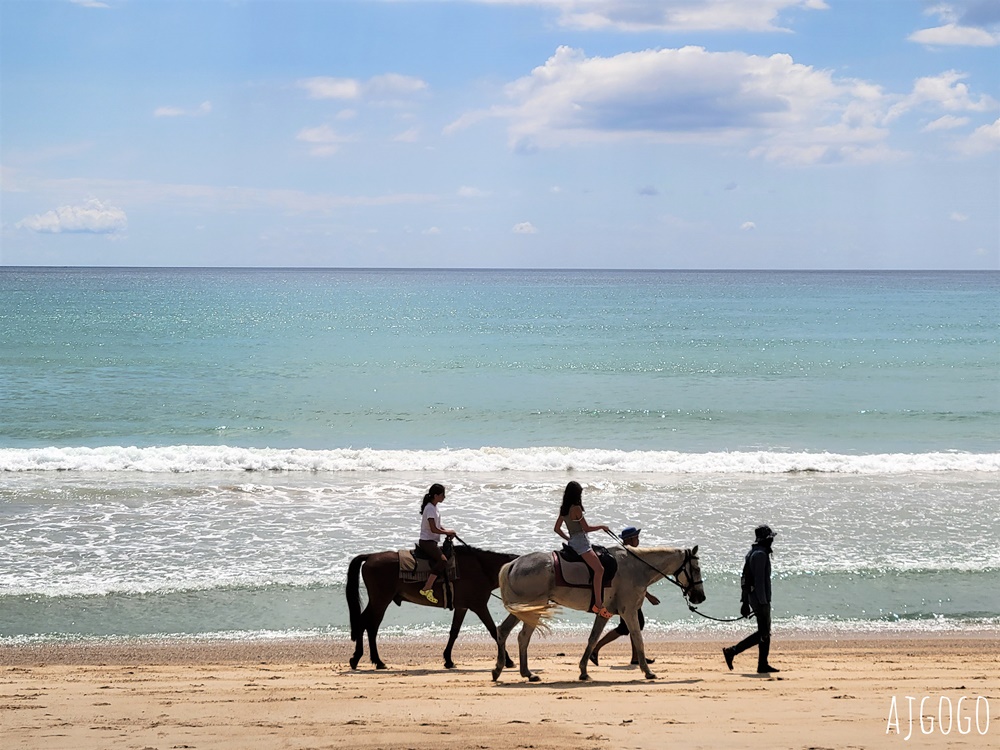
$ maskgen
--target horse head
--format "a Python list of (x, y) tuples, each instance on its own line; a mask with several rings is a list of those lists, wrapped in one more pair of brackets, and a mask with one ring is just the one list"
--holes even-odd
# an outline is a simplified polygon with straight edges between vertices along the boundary
[(699, 559), (697, 555), (698, 551), (698, 544), (691, 549), (685, 551), (685, 558), (683, 563), (676, 573), (677, 582), (681, 587), (682, 591), (691, 604), (696, 605), (703, 603), (706, 599), (704, 591)]

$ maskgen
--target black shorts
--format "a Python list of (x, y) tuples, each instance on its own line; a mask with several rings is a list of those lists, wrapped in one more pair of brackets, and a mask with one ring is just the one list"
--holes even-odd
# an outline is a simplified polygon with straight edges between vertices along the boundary
[(446, 568), (446, 559), (437, 542), (430, 540), (418, 540), (418, 547), (427, 555), (431, 562), (431, 569), (437, 575), (443, 575)]

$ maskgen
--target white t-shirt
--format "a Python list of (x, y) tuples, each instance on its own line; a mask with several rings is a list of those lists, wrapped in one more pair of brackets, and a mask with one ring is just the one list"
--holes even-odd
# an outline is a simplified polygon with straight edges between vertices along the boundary
[(432, 533), (428, 519), (434, 519), (436, 528), (441, 528), (441, 524), (440, 515), (436, 505), (432, 502), (428, 502), (423, 511), (419, 539), (440, 542), (441, 534)]

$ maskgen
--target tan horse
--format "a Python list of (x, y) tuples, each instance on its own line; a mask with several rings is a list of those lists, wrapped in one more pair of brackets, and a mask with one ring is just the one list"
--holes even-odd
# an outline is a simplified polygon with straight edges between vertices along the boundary
[[(523, 622), (518, 638), (521, 675), (533, 682), (540, 679), (528, 670), (527, 651), (532, 634), (539, 627), (545, 628), (557, 605), (581, 611), (589, 611), (592, 594), (590, 588), (557, 586), (551, 552), (534, 552), (520, 557), (501, 568), (499, 579), (500, 592), (505, 608), (511, 613), (499, 627), (497, 635), (498, 659), (491, 676), (497, 681), (506, 663), (506, 640), (517, 621)], [(604, 595), (604, 606), (614, 614), (619, 614), (627, 625), (640, 666), (647, 679), (655, 679), (645, 658), (642, 634), (638, 624), (638, 612), (648, 586), (664, 577), (676, 583), (691, 604), (697, 605), (705, 600), (696, 546), (692, 549), (674, 548), (614, 548), (610, 550), (618, 564), (617, 574)], [(608, 621), (596, 615), (585, 652), (580, 661), (580, 680), (590, 680), (587, 671), (588, 659)]]

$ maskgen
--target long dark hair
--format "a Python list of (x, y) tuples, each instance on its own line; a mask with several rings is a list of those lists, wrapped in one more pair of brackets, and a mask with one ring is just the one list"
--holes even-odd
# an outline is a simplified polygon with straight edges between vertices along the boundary
[(570, 481), (565, 488), (560, 510), (560, 516), (564, 516), (568, 515), (570, 508), (575, 505), (579, 505), (583, 511), (582, 496), (582, 487), (577, 481)]
[(427, 504), (431, 502), (434, 496), (445, 494), (445, 489), (443, 485), (439, 483), (434, 483), (429, 489), (422, 501), (420, 513), (422, 515)]

